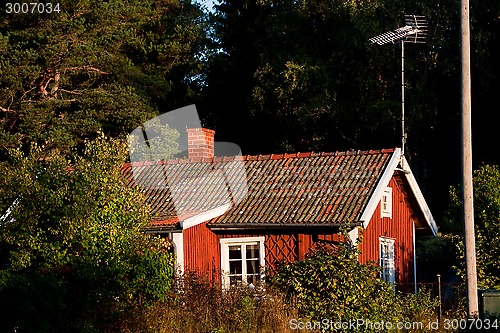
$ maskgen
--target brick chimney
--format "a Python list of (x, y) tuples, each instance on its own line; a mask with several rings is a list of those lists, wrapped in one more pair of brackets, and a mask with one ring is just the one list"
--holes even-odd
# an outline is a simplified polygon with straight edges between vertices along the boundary
[(214, 158), (214, 137), (215, 131), (209, 129), (203, 128), (187, 128), (188, 138), (188, 158)]

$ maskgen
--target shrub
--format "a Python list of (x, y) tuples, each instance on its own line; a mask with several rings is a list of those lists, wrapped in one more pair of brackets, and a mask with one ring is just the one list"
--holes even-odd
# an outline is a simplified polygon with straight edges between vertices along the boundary
[(126, 187), (122, 175), (122, 167), (125, 160), (126, 145), (122, 142), (101, 137), (86, 144), (84, 154), (67, 157), (47, 154), (41, 147), (34, 146), (27, 156), (19, 150), (12, 151), (10, 164), (0, 164), (0, 215), (9, 212), (6, 219), (0, 222), (0, 319), (0, 332), (11, 332), (15, 330), (22, 332), (100, 332), (120, 321), (120, 314), (136, 304), (153, 303), (164, 298), (171, 288), (174, 274), (174, 258), (168, 249), (165, 241), (145, 234), (142, 229), (150, 222), (151, 217), (139, 190)]
[[(287, 299), (294, 302), (300, 316), (306, 320), (321, 321), (326, 318), (330, 323), (355, 321), (359, 319), (372, 322), (392, 322), (394, 326), (398, 322), (427, 321), (435, 317), (435, 311), (438, 301), (427, 292), (416, 295), (409, 294), (405, 295), (394, 291), (390, 285), (377, 278), (379, 269), (374, 263), (364, 264), (359, 263), (356, 250), (349, 248), (348, 244), (342, 243), (335, 247), (321, 247), (311, 252), (305, 260), (282, 265), (275, 275), (268, 277), (271, 285), (277, 287), (287, 295)], [(358, 331), (377, 331), (378, 329), (366, 325), (359, 327)], [(323, 330), (336, 330), (324, 324)]]

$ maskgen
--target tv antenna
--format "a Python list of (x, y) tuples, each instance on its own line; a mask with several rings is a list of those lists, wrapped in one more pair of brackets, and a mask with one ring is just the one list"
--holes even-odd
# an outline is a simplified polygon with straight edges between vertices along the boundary
[(401, 126), (402, 130), (401, 163), (401, 169), (405, 170), (403, 162), (405, 151), (406, 134), (405, 127), (405, 110), (404, 105), (405, 97), (404, 90), (405, 86), (404, 75), (404, 42), (420, 44), (425, 43), (428, 31), (428, 23), (425, 16), (417, 15), (404, 15), (405, 22), (405, 26), (399, 28), (392, 31), (390, 31), (369, 39), (372, 44), (384, 45), (390, 43), (396, 44), (397, 43), (401, 43), (401, 105), (402, 111)]

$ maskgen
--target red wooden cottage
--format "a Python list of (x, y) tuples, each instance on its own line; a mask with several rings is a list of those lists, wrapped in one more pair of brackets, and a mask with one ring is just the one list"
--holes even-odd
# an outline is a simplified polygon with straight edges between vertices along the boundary
[[(130, 186), (139, 185), (146, 188), (147, 200), (157, 215), (146, 232), (167, 235), (175, 248), (178, 267), (183, 272), (194, 271), (227, 285), (241, 281), (254, 282), (262, 277), (263, 269), (272, 269), (277, 262), (301, 260), (316, 243), (338, 241), (339, 228), (347, 223), (350, 228), (350, 238), (360, 249), (360, 262), (375, 261), (382, 266), (381, 277), (388, 282), (405, 284), (416, 283), (415, 237), (421, 234), (437, 234), (436, 224), (416, 181), (399, 148), (382, 150), (315, 153), (279, 154), (225, 158), (213, 157), (213, 131), (204, 129), (192, 129), (188, 131), (190, 147), (188, 158), (156, 162), (145, 162), (125, 165), (125, 172), (129, 175)], [(230, 177), (236, 160), (244, 167), (248, 192), (241, 200), (224, 201), (213, 194), (219, 181), (203, 174), (196, 183), (181, 181), (203, 171), (221, 169)], [(181, 204), (195, 209), (184, 210), (178, 217), (172, 196), (180, 190), (157, 185), (166, 174), (177, 179), (177, 184), (183, 184)], [(141, 175), (141, 185), (131, 175), (132, 171)], [(232, 183), (233, 188), (246, 185), (240, 180)], [(358, 244), (358, 233), (363, 229), (363, 241)], [(189, 202), (194, 196), (197, 203)]]

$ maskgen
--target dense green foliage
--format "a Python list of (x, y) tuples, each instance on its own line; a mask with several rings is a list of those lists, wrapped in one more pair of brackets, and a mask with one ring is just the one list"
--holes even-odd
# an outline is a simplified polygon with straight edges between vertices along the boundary
[[(489, 288), (500, 289), (500, 263), (499, 259), (500, 255), (500, 170), (499, 166), (484, 165), (477, 169), (474, 173), (473, 183), (474, 187), (474, 217), (476, 240), (476, 253), (478, 280), (479, 287), (484, 288)], [(447, 213), (446, 225), (443, 226), (444, 230), (455, 236), (454, 239), (460, 258), (461, 265), (457, 268), (459, 273), (465, 280), (464, 251), (463, 238), (457, 235), (463, 235), (462, 228), (462, 223), (461, 196), (459, 187), (452, 187), (450, 190), (451, 201)]]
[(281, 266), (277, 274), (271, 279), (271, 283), (279, 286), (293, 295), (299, 308), (304, 316), (317, 319), (330, 318), (335, 321), (341, 321), (359, 318), (368, 318), (372, 320), (381, 320), (386, 319), (388, 311), (392, 304), (386, 304), (386, 300), (392, 300), (393, 291), (391, 286), (377, 279), (378, 267), (374, 265), (365, 265), (359, 264), (355, 250), (350, 252), (346, 246), (341, 245), (337, 250), (331, 252), (323, 248), (313, 253), (305, 260)]
[(199, 73), (201, 62), (198, 56), (204, 45), (203, 15), (200, 9), (188, 1), (168, 0), (117, 0), (108, 2), (95, 0), (72, 0), (61, 2), (61, 13), (43, 14), (8, 14), (0, 10), (0, 149), (10, 148), (33, 142), (45, 145), (45, 149), (62, 151), (81, 143), (83, 139), (95, 137), (98, 130), (114, 137), (124, 135), (159, 112), (165, 112), (190, 102), (197, 85), (196, 77)]
[[(373, 322), (391, 322), (396, 332), (396, 322), (428, 321), (434, 318), (437, 304), (435, 299), (425, 292), (421, 292), (418, 296), (412, 294), (404, 295), (394, 291), (392, 287), (378, 278), (379, 267), (373, 263), (363, 264), (359, 263), (357, 251), (349, 248), (348, 244), (342, 243), (334, 248), (321, 248), (309, 254), (305, 260), (282, 265), (276, 274), (270, 277), (270, 284), (277, 287), (287, 294), (290, 300), (294, 302), (301, 317), (319, 321), (326, 319), (333, 322), (347, 322), (361, 319)], [(376, 327), (359, 327), (359, 331), (377, 331)]]
[(33, 145), (30, 154), (26, 155), (20, 150), (11, 150), (9, 163), (2, 164), (0, 174), (0, 211), (9, 213), (3, 215), (0, 225), (0, 331), (11, 332), (16, 326), (19, 332), (92, 332), (115, 323), (119, 315), (135, 304), (144, 305), (165, 298), (171, 287), (174, 272), (173, 258), (164, 240), (146, 235), (142, 228), (150, 222), (151, 217), (139, 191), (125, 186), (121, 170), (125, 157), (125, 144), (100, 138), (86, 144), (83, 156), (75, 155), (70, 159), (44, 153), (43, 147)]

